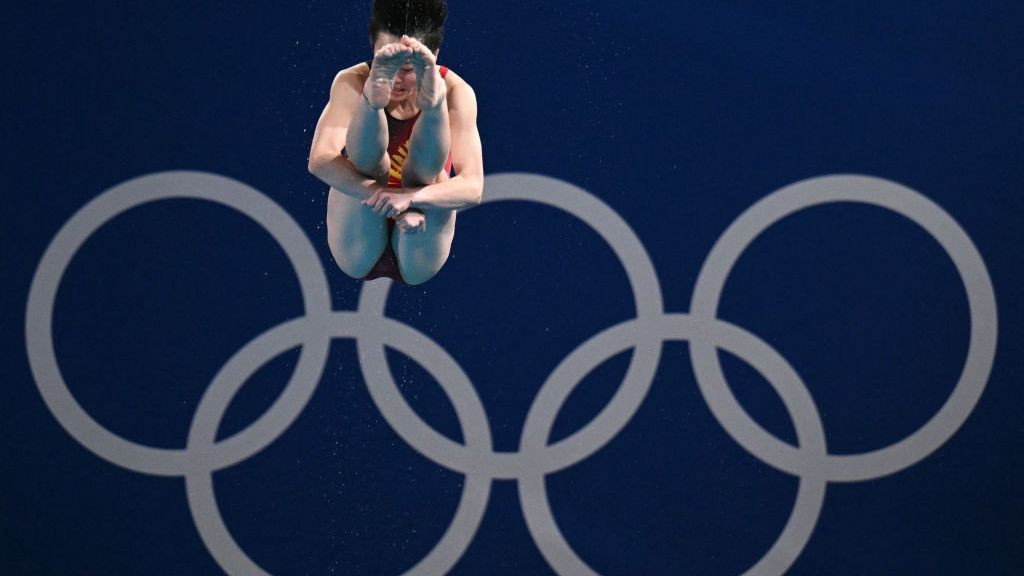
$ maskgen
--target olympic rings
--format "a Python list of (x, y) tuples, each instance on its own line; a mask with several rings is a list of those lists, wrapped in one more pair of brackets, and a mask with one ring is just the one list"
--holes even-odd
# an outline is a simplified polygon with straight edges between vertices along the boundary
[[(383, 315), (391, 282), (364, 283), (356, 312), (333, 311), (321, 262), (299, 226), (272, 199), (233, 179), (200, 172), (164, 172), (137, 178), (111, 188), (82, 208), (63, 226), (44, 253), (32, 282), (26, 310), (26, 339), (30, 365), (42, 398), (60, 425), (83, 446), (108, 462), (140, 473), (183, 477), (195, 525), (210, 553), (228, 574), (268, 574), (239, 548), (219, 513), (211, 474), (254, 456), (280, 436), (301, 413), (321, 378), (332, 338), (354, 338), (360, 366), (374, 403), (398, 435), (426, 458), (466, 476), (463, 494), (451, 524), (434, 548), (406, 574), (444, 574), (456, 564), (473, 540), (485, 512), (493, 479), (516, 479), (527, 526), (547, 562), (560, 574), (595, 574), (560, 532), (546, 494), (545, 476), (584, 461), (613, 439), (633, 417), (649, 391), (665, 341), (687, 341), (699, 388), (714, 417), (737, 443), (761, 461), (800, 479), (793, 511), (775, 543), (745, 575), (782, 575), (799, 556), (814, 530), (829, 482), (856, 482), (882, 477), (914, 465), (949, 440), (973, 410), (986, 385), (993, 364), (997, 338), (996, 307), (993, 285), (979, 252), (955, 220), (919, 193), (884, 179), (851, 175), (826, 176), (796, 183), (767, 196), (743, 213), (714, 244), (697, 279), (689, 313), (666, 313), (654, 265), (634, 232), (611, 208), (582, 189), (546, 176), (513, 173), (488, 176), (486, 202), (517, 200), (543, 203), (576, 216), (600, 234), (623, 264), (634, 295), (637, 318), (607, 328), (580, 345), (557, 366), (543, 384), (527, 414), (518, 452), (494, 452), (489, 421), (473, 384), (452, 357), (429, 337)], [(918, 431), (888, 447), (864, 454), (835, 456), (827, 452), (824, 427), (810, 392), (794, 369), (771, 346), (750, 332), (717, 318), (717, 305), (732, 267), (749, 244), (769, 226), (802, 209), (834, 202), (866, 202), (904, 215), (930, 233), (951, 258), (966, 288), (971, 320), (970, 342), (964, 368), (954, 391), (938, 413)], [(103, 428), (77, 404), (60, 372), (52, 341), (53, 304), (65, 270), (82, 244), (110, 219), (140, 204), (174, 197), (207, 200), (235, 208), (265, 228), (283, 248), (298, 276), (306, 314), (260, 333), (227, 361), (205, 392), (194, 415), (184, 450), (161, 449), (134, 443)], [(730, 391), (717, 358), (717, 349), (727, 350), (757, 370), (776, 391), (795, 426), (798, 446), (780, 441), (748, 416)], [(455, 410), (466, 443), (460, 444), (439, 433), (417, 415), (399, 391), (386, 362), (384, 346), (395, 348), (425, 368), (442, 388)], [(217, 442), (215, 434), (233, 397), (262, 365), (295, 346), (302, 346), (299, 363), (284, 391), (267, 411), (239, 433)], [(565, 439), (550, 444), (550, 432), (565, 401), (586, 375), (613, 355), (634, 349), (622, 386), (593, 420)]]

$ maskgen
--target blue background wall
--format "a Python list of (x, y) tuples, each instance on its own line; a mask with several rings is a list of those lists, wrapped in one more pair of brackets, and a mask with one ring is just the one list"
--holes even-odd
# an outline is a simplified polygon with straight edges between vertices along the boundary
[[(1023, 445), (1020, 376), (1024, 364), (1020, 226), (1024, 223), (1023, 5), (1018, 2), (752, 2), (666, 3), (454, 1), (441, 60), (476, 88), (487, 173), (528, 172), (565, 180), (602, 199), (632, 227), (655, 265), (667, 312), (687, 312), (696, 276), (715, 240), (747, 207), (783, 185), (825, 174), (862, 173), (900, 182), (942, 205), (973, 239), (991, 274), (999, 311), (999, 344), (986, 391), (962, 428), (934, 454), (908, 469), (867, 482), (830, 484), (814, 533), (790, 570), (792, 574), (1019, 574), (1024, 567)], [(82, 206), (119, 182), (155, 172), (182, 169), (220, 173), (272, 197), (304, 229), (320, 255), (336, 310), (354, 310), (362, 287), (335, 268), (323, 237), (327, 188), (305, 171), (309, 142), (335, 72), (370, 55), (365, 30), (369, 5), (314, 1), (218, 6), (203, 2), (17, 5), (4, 21), (2, 348), (5, 368), (0, 400), (3, 457), (0, 574), (210, 574), (220, 571), (194, 527), (181, 478), (138, 474), (96, 457), (68, 435), (43, 403), (27, 361), (24, 326), (29, 284), (49, 241)], [(796, 369), (819, 406), (831, 454), (856, 454), (885, 447), (915, 431), (933, 416), (954, 388), (968, 345), (969, 315), (963, 286), (947, 254), (925, 231), (894, 213), (862, 205), (828, 205), (796, 214), (769, 229), (744, 253), (726, 284), (719, 315), (768, 342)], [(284, 253), (258, 225), (224, 206), (172, 199), (139, 207), (93, 234), (69, 265), (54, 305), (54, 344), (62, 373), (83, 409), (110, 431), (144, 445), (182, 449), (200, 397), (227, 359), (258, 333), (303, 313), (298, 283)], [(381, 416), (363, 385), (353, 340), (339, 339), (310, 404), (280, 438), (253, 457), (213, 474), (217, 500), (230, 534), (254, 561), (273, 574), (398, 574), (419, 562), (449, 526), (464, 476), (433, 463), (405, 444)], [(594, 570), (607, 574), (738, 574), (753, 565), (776, 540), (793, 506), (798, 480), (747, 454), (717, 423), (699, 394), (685, 342), (666, 342), (649, 395), (623, 431), (593, 456), (546, 479), (555, 519), (573, 548)], [(527, 410), (553, 368), (589, 337), (636, 314), (623, 267), (597, 233), (565, 213), (538, 204), (501, 202), (462, 213), (451, 259), (436, 279), (420, 287), (391, 289), (386, 314), (428, 335), (452, 355), (472, 381), (487, 413), (496, 450), (516, 451)], [(479, 530), (452, 573), (543, 574), (552, 573), (527, 530), (514, 481), (497, 480)], [(276, 399), (300, 356), (297, 348), (261, 368), (231, 404), (218, 437), (244, 429)], [(630, 360), (626, 351), (591, 373), (557, 417), (552, 439), (564, 438), (590, 421), (615, 392)], [(726, 375), (743, 406), (769, 431), (795, 444), (793, 424), (768, 384), (746, 363), (723, 353)], [(391, 350), (389, 363), (416, 412), (445, 435), (462, 441), (452, 406), (420, 366)]]

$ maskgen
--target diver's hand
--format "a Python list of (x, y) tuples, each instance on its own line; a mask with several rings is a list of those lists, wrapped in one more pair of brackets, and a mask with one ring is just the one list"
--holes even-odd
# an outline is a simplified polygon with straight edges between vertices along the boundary
[(426, 231), (426, 219), (423, 213), (416, 209), (412, 209), (404, 212), (396, 217), (396, 224), (400, 231), (404, 233), (411, 234)]
[(440, 76), (436, 61), (436, 57), (430, 49), (419, 41), (404, 34), (399, 43), (411, 50), (409, 60), (413, 67), (417, 78), (417, 104), (421, 109), (432, 110), (441, 105), (445, 100), (447, 89), (445, 82)]
[(369, 197), (360, 203), (371, 208), (375, 214), (389, 218), (394, 218), (398, 215), (409, 210), (412, 204), (412, 195), (410, 191), (403, 189), (387, 189), (383, 188), (376, 191)]

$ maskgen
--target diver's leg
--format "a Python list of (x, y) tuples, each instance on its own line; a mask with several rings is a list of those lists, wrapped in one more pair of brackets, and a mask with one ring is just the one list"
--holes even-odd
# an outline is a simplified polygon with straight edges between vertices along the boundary
[[(443, 209), (422, 209), (426, 222), (425, 230), (411, 233), (401, 230), (397, 225), (393, 231), (391, 241), (397, 256), (399, 270), (404, 281), (409, 284), (419, 284), (428, 280), (437, 274), (448, 258), (454, 234), (456, 219), (456, 211)], [(410, 186), (423, 184), (411, 180), (403, 171), (403, 185)], [(448, 178), (448, 174), (440, 171), (432, 181), (440, 181)]]
[(372, 110), (364, 99), (353, 114), (346, 140), (345, 153), (353, 165), (359, 172), (368, 177), (381, 180), (389, 170), (390, 160), (387, 152), (388, 136), (387, 122), (383, 110)]
[(407, 174), (416, 182), (430, 182), (444, 169), (449, 157), (451, 142), (448, 105), (446, 97), (447, 89), (444, 79), (440, 75), (438, 67), (428, 52), (427, 58), (415, 52), (410, 60), (417, 75), (417, 105), (421, 108), (421, 113), (413, 128), (408, 145), (409, 154), (403, 165), (403, 175)]
[(337, 264), (347, 275), (357, 279), (366, 276), (378, 260), (386, 247), (387, 237), (387, 223), (385, 218), (374, 213), (370, 207), (362, 205), (360, 201), (331, 188), (329, 192), (326, 224), (328, 245)]
[(394, 79), (403, 63), (408, 59), (410, 48), (399, 43), (385, 45), (375, 53), (368, 79), (364, 85), (361, 101), (353, 112), (346, 139), (346, 155), (359, 172), (372, 178), (381, 179), (386, 178), (390, 165), (387, 149), (389, 136), (384, 109), (389, 102)]
[(404, 163), (402, 172), (411, 176), (415, 182), (427, 182), (444, 169), (449, 157), (451, 136), (450, 132), (449, 115), (446, 103), (442, 103), (438, 108), (431, 110), (424, 109), (415, 124), (408, 145), (408, 156)]

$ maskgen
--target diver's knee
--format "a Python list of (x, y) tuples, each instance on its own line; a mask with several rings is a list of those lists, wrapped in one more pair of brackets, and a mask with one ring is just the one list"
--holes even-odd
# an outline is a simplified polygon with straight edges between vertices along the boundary
[(333, 258), (339, 269), (348, 276), (357, 279), (361, 279), (369, 273), (380, 258), (384, 251), (384, 247), (371, 246), (366, 242), (352, 242), (343, 247), (330, 242), (330, 247)]
[(406, 254), (399, 253), (398, 267), (402, 277), (406, 284), (413, 285), (421, 284), (435, 277), (443, 267), (447, 261), (449, 253), (446, 248), (443, 253), (433, 254), (425, 258), (421, 254), (419, 257)]
[(439, 269), (438, 270), (418, 271), (400, 271), (403, 280), (406, 284), (414, 286), (417, 285), (422, 284), (433, 278), (438, 273)]
[(372, 264), (368, 264), (368, 259), (360, 258), (351, 258), (338, 254), (334, 254), (334, 260), (339, 269), (348, 276), (355, 279), (358, 279), (366, 276), (372, 268)]

